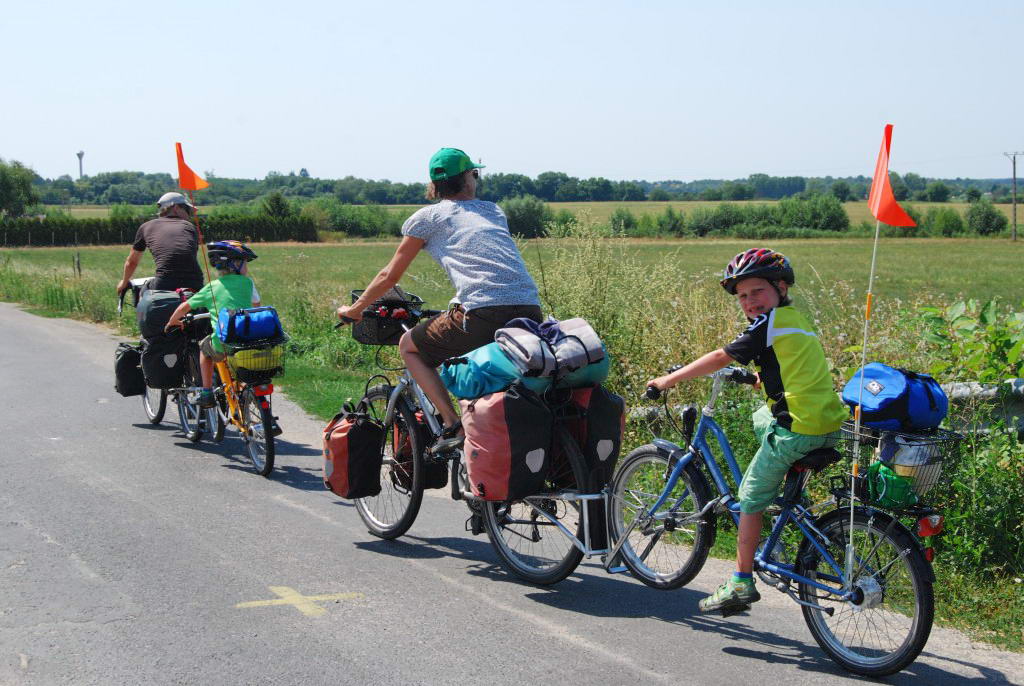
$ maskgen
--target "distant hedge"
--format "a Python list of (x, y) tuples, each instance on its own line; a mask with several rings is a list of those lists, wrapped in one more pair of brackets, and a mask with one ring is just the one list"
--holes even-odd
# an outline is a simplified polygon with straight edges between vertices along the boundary
[[(145, 219), (126, 217), (76, 219), (62, 216), (41, 219), (29, 218), (8, 219), (0, 222), (0, 246), (50, 246), (128, 244), (133, 240), (139, 226)], [(237, 239), (249, 242), (284, 241), (317, 242), (318, 236), (314, 222), (307, 217), (296, 216), (283, 218), (274, 218), (265, 216), (243, 217), (212, 217), (200, 219), (200, 226), (205, 240)]]

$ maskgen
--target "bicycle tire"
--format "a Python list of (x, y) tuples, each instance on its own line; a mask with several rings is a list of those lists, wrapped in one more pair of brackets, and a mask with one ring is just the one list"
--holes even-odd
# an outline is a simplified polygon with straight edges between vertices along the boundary
[[(541, 508), (556, 518), (581, 540), (583, 535), (582, 501), (545, 499), (545, 494), (569, 490), (585, 492), (586, 474), (584, 459), (575, 441), (563, 426), (557, 425), (555, 440), (560, 442), (565, 460), (554, 461), (545, 482), (545, 491), (522, 500), (507, 502), (483, 502), (482, 509), (484, 527), (503, 567), (516, 577), (537, 585), (550, 585), (563, 580), (575, 570), (582, 560), (583, 552), (560, 530), (536, 512), (535, 507)], [(551, 536), (541, 536), (542, 530), (551, 531)]]
[(270, 406), (269, 397), (256, 395), (252, 388), (247, 386), (243, 389), (241, 399), (242, 435), (250, 461), (254, 470), (258, 475), (266, 477), (272, 472), (275, 460), (275, 441), (273, 433), (274, 420)]
[[(423, 490), (423, 449), (420, 431), (409, 429), (416, 426), (415, 416), (404, 398), (399, 398), (392, 421), (385, 425), (384, 456), (380, 473), (381, 490), (378, 495), (354, 500), (357, 512), (371, 534), (390, 541), (406, 533), (416, 519), (422, 502)], [(381, 384), (371, 388), (366, 392), (367, 413), (383, 422), (388, 401), (392, 389), (390, 385)]]
[(149, 422), (154, 425), (161, 423), (165, 414), (168, 394), (165, 389), (155, 389), (147, 386), (141, 396), (143, 407)]
[[(702, 569), (716, 536), (717, 522), (713, 513), (696, 523), (679, 523), (680, 519), (701, 511), (711, 499), (710, 485), (695, 463), (687, 465), (662, 508), (649, 523), (640, 523), (631, 530), (621, 548), (622, 559), (633, 575), (648, 586), (662, 590), (676, 589), (689, 583)], [(669, 470), (668, 458), (653, 445), (647, 444), (632, 451), (619, 466), (612, 482), (610, 509), (612, 537), (615, 542), (627, 531), (639, 512), (649, 510), (664, 491)], [(672, 528), (665, 537), (667, 520)], [(663, 518), (671, 514), (673, 519)]]
[[(814, 607), (802, 606), (804, 618), (817, 643), (833, 660), (849, 671), (865, 676), (878, 677), (896, 673), (914, 661), (928, 640), (934, 615), (933, 574), (914, 536), (888, 514), (858, 509), (853, 520), (854, 544), (859, 560), (854, 584), (862, 590), (861, 602), (831, 600), (821, 591), (805, 583), (799, 584), (799, 598), (818, 607), (833, 608), (832, 616)], [(824, 536), (827, 551), (841, 567), (845, 565), (847, 540), (850, 530), (849, 510), (834, 510), (821, 517), (815, 526)], [(806, 538), (799, 549), (796, 572), (814, 580), (820, 571), (835, 574), (829, 565), (822, 563), (821, 554)]]
[[(204, 411), (198, 406), (198, 390), (185, 390), (175, 393), (180, 424), (183, 432), (188, 440), (195, 443), (201, 439), (203, 431), (203, 419)], [(198, 349), (190, 345), (186, 352), (186, 359), (182, 385), (187, 389), (197, 389), (202, 387), (202, 379), (200, 370)]]

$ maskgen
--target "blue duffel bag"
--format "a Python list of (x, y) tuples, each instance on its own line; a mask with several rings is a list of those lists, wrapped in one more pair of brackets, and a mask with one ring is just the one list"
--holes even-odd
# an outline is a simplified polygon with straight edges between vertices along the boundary
[(234, 344), (282, 338), (283, 332), (281, 323), (275, 308), (268, 306), (236, 309), (221, 308), (217, 322), (217, 334), (220, 340), (225, 343)]
[[(857, 372), (843, 388), (842, 399), (853, 411), (858, 403), (858, 398), (862, 395), (861, 421), (863, 425), (880, 430), (893, 431), (911, 431), (937, 428), (946, 416), (948, 409), (948, 399), (939, 384), (931, 376), (872, 362)], [(863, 375), (863, 395), (860, 390)]]
[(523, 377), (514, 363), (496, 343), (490, 343), (459, 357), (450, 358), (443, 363), (440, 372), (442, 380), (449, 391), (459, 399), (474, 399), (509, 388), (514, 383), (519, 381), (530, 390), (538, 394), (545, 392), (550, 386), (552, 381), (551, 377), (541, 377), (527, 378)]

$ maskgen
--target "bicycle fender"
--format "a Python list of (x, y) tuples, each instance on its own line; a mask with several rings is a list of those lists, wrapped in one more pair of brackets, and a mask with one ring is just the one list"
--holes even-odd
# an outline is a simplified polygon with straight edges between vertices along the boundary
[(651, 442), (657, 449), (659, 453), (666, 457), (670, 464), (674, 464), (676, 460), (681, 459), (686, 452), (686, 449), (673, 442), (660, 438), (656, 438)]

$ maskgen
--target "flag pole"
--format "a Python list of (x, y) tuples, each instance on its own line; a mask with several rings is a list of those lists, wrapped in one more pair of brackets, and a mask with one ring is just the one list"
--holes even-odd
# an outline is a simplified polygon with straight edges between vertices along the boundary
[(874, 237), (865, 308), (864, 327), (862, 343), (861, 370), (857, 404), (854, 413), (854, 444), (850, 488), (850, 520), (849, 537), (846, 550), (846, 591), (852, 590), (854, 557), (853, 534), (855, 515), (855, 487), (859, 472), (862, 405), (864, 385), (864, 369), (866, 365), (870, 323), (873, 301), (873, 281), (875, 274), (881, 222), (876, 219), (876, 228)]

